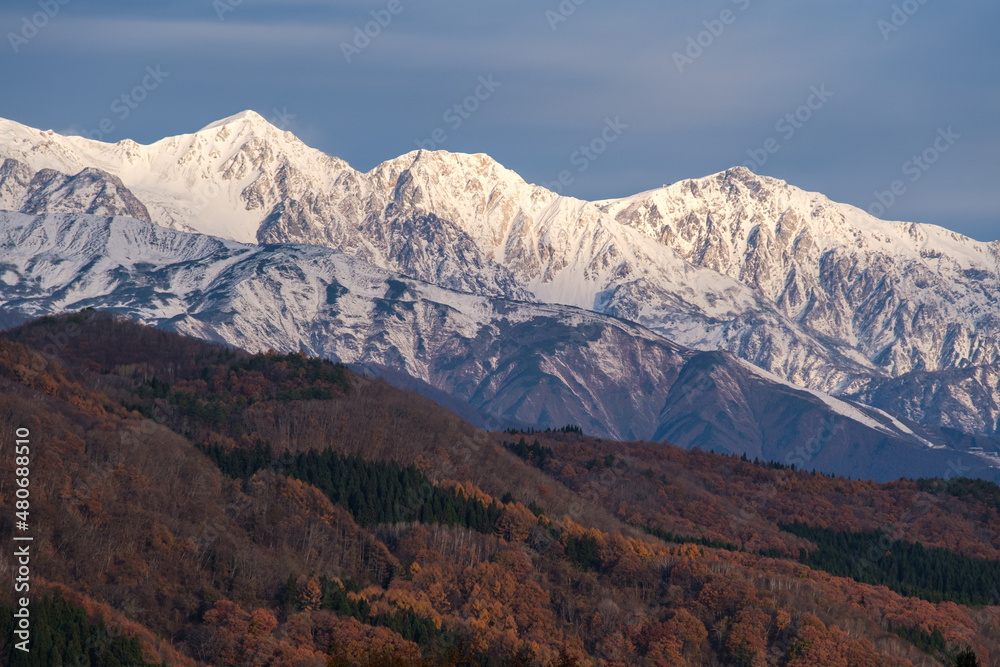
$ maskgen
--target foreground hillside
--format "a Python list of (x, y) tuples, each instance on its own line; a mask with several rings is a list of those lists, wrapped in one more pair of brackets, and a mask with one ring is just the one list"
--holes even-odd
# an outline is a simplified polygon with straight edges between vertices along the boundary
[[(996, 485), (953, 478), (881, 484), (848, 480), (669, 445), (594, 439), (570, 428), (558, 433), (488, 433), (474, 428), (430, 401), (306, 355), (252, 355), (90, 311), (36, 320), (0, 336), (0, 423), (4, 461), (14, 461), (13, 435), (19, 427), (30, 431), (33, 651), (29, 660), (12, 648), (11, 626), (1, 627), (0, 658), (8, 664), (350, 665), (484, 664), (583, 665), (899, 665), (975, 664), (966, 646), (987, 666), (1000, 656), (1000, 492)], [(6, 474), (0, 482), (0, 540), (15, 532), (15, 487)], [(13, 608), (14, 561), (4, 552), (0, 605)]]

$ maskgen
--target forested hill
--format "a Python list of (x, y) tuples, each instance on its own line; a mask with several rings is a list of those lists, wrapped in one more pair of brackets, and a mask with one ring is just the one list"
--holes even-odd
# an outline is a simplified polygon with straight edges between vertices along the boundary
[[(690, 665), (871, 666), (998, 664), (1000, 650), (1000, 489), (990, 483), (951, 479), (879, 483), (854, 481), (664, 444), (601, 441), (571, 426), (556, 432), (483, 432), (422, 397), (300, 353), (251, 355), (90, 311), (44, 318), (0, 334), (0, 447), (5, 461), (14, 461), (14, 433), (30, 430), (33, 652), (15, 651), (9, 612), (0, 625), (0, 660), (5, 664), (336, 665)], [(9, 544), (15, 528), (15, 489), (10, 471), (0, 481), (0, 538)], [(0, 606), (15, 607), (12, 555), (4, 551)]]

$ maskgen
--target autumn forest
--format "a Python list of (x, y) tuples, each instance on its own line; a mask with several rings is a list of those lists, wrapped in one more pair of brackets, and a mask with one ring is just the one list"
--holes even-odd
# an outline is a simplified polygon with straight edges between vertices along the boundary
[[(856, 667), (1000, 665), (1000, 487), (952, 476), (880, 483), (847, 479), (729, 454), (723, 442), (713, 451), (685, 450), (662, 443), (601, 441), (571, 424), (558, 430), (485, 432), (427, 399), (333, 363), (298, 354), (250, 353), (135, 324), (107, 313), (85, 311), (40, 319), (0, 334), (0, 452), (11, 463), (16, 429), (32, 432), (31, 505), (33, 544), (31, 599), (33, 652), (14, 649), (15, 565), (8, 548), (0, 562), (0, 662), (11, 665), (581, 665)], [(0, 476), (0, 535), (7, 545), (16, 531), (14, 474)]]

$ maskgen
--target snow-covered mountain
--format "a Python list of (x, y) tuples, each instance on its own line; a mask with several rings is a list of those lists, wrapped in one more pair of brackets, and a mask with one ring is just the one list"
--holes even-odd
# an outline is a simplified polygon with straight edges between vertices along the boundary
[(841, 388), (838, 392), (918, 420), (980, 433), (1000, 432), (997, 369), (1000, 353), (1000, 242), (982, 243), (935, 225), (881, 221), (854, 207), (835, 203), (820, 194), (805, 192), (776, 179), (757, 176), (741, 167), (709, 177), (686, 181), (621, 200), (599, 202), (600, 208), (621, 222), (681, 253), (687, 260), (739, 280), (773, 303), (779, 311), (820, 336), (852, 347), (870, 360), (881, 374), (861, 387)]
[(640, 326), (576, 307), (522, 302), (453, 291), (372, 266), (361, 259), (318, 246), (242, 244), (203, 235), (180, 232), (130, 218), (67, 213), (38, 215), (0, 213), (0, 294), (6, 321), (87, 307), (109, 310), (161, 327), (254, 350), (297, 349), (350, 363), (399, 369), (503, 422), (554, 426), (575, 422), (591, 433), (619, 438), (667, 438), (678, 444), (735, 451), (838, 473), (877, 478), (940, 474), (954, 457), (965, 457), (969, 471), (990, 478), (1000, 478), (990, 459), (961, 447), (947, 433), (906, 424), (881, 412), (795, 387), (725, 353), (687, 350)]
[[(312, 244), (338, 249), (369, 264), (442, 287), (486, 297), (574, 306), (635, 322), (683, 346), (699, 350), (725, 350), (799, 386), (858, 399), (926, 424), (958, 425), (975, 433), (997, 434), (1000, 427), (1000, 388), (986, 379), (998, 359), (1000, 245), (979, 243), (933, 226), (879, 221), (858, 210), (739, 168), (617, 201), (589, 202), (560, 196), (528, 183), (487, 156), (417, 151), (383, 163), (366, 174), (311, 148), (246, 111), (195, 132), (142, 146), (128, 140), (111, 145), (32, 129), (0, 120), (0, 197), (3, 208), (28, 213), (67, 211), (125, 215), (174, 229), (194, 231), (243, 242)], [(921, 381), (903, 381), (918, 372)]]
[[(254, 112), (244, 112), (190, 135), (165, 139), (145, 147), (126, 140), (112, 145), (35, 130), (0, 120), (0, 157), (7, 158), (3, 168), (21, 177), (0, 180), (0, 191), (22, 189), (26, 194), (8, 197), (8, 209), (25, 212), (68, 211), (120, 213), (176, 229), (190, 230), (240, 241), (309, 243), (339, 249), (378, 266), (447, 287), (484, 295), (578, 306), (639, 322), (683, 344), (701, 349), (781, 350), (783, 364), (754, 361), (799, 383), (810, 382), (824, 389), (858, 387), (871, 373), (868, 361), (848, 347), (841, 348), (818, 339), (737, 280), (697, 266), (639, 232), (618, 223), (589, 202), (559, 196), (525, 181), (486, 156), (417, 151), (387, 162), (365, 174), (309, 148), (288, 133), (279, 131)], [(132, 209), (115, 211), (76, 193), (51, 197), (47, 208), (16, 206), (32, 198), (34, 175), (46, 169), (60, 169), (68, 176), (87, 168), (107, 174), (106, 190), (114, 190), (117, 178), (148, 210), (148, 218)]]
[(834, 203), (822, 195), (805, 192), (776, 179), (757, 176), (742, 167), (702, 179), (685, 181), (626, 199), (600, 203), (602, 209), (619, 221), (679, 252), (686, 260), (733, 278), (753, 288), (786, 315), (820, 335), (850, 344), (892, 377), (912, 371), (930, 371), (994, 364), (1000, 359), (1000, 311), (996, 305), (1000, 287), (1000, 243), (981, 243), (934, 225), (881, 221), (854, 207)]

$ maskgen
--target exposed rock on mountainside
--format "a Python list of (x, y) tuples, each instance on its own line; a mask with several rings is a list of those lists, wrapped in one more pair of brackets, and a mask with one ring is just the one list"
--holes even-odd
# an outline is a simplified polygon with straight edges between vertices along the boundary
[(528, 183), (487, 156), (418, 151), (387, 161), (366, 174), (309, 147), (252, 112), (243, 112), (193, 133), (143, 146), (127, 140), (112, 145), (37, 130), (0, 120), (0, 205), (9, 210), (36, 213), (67, 211), (126, 216), (242, 242), (301, 243), (331, 247), (378, 267), (452, 290), (493, 298), (573, 306), (634, 322), (684, 347), (705, 351), (724, 350), (798, 386), (859, 400), (912, 421), (998, 435), (1000, 387), (986, 379), (1000, 357), (1000, 243), (983, 244), (931, 225), (883, 222), (855, 209), (739, 168), (616, 201), (588, 202), (560, 196)]
[(681, 445), (733, 451), (827, 471), (876, 478), (941, 475), (949, 459), (964, 454), (976, 475), (995, 477), (995, 462), (951, 448), (954, 436), (907, 425), (883, 413), (792, 386), (725, 352), (700, 353), (682, 348), (640, 325), (574, 307), (513, 301), (453, 291), (374, 267), (359, 259), (326, 248), (302, 245), (250, 245), (171, 230), (133, 219), (70, 214), (35, 216), (0, 213), (0, 293), (6, 318), (27, 317), (87, 307), (109, 310), (165, 328), (254, 350), (300, 350), (349, 363), (396, 368), (503, 422), (553, 427), (574, 423), (591, 433), (623, 439), (666, 438)]

